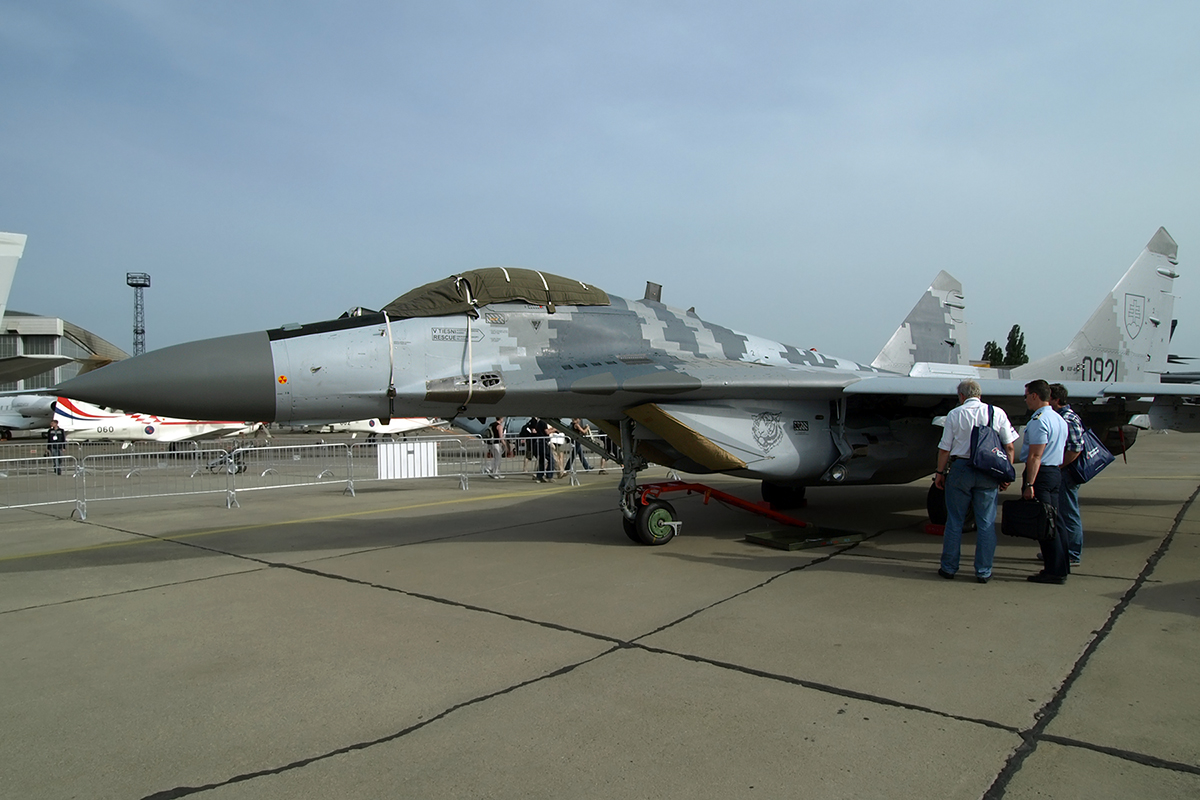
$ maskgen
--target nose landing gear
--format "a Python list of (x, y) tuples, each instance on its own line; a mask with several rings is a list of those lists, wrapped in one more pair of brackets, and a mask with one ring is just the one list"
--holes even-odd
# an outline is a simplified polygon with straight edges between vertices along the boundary
[(652, 546), (666, 544), (678, 533), (681, 523), (673, 506), (665, 500), (655, 499), (639, 504), (634, 520), (621, 517), (626, 535), (636, 543)]

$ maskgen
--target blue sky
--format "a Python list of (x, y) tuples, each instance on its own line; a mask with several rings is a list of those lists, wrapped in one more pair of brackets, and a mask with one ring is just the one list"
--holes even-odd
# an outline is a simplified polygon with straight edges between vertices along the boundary
[(414, 286), (472, 267), (515, 264), (578, 278), (625, 297), (640, 298), (647, 279), (664, 284), (664, 301), (736, 329), (869, 362), (940, 269), (965, 285), (972, 357), (1018, 322), (1034, 357), (1062, 348), (1162, 224), (1180, 245), (1175, 352), (1200, 355), (1200, 5), (1194, 2), (975, 3), (949, 2), (307, 2), (0, 0), (0, 229), (30, 235), (9, 302), (12, 308), (67, 318), (131, 350), (133, 297), (125, 272), (151, 273), (146, 299), (147, 347), (332, 317), (353, 306), (380, 307)]

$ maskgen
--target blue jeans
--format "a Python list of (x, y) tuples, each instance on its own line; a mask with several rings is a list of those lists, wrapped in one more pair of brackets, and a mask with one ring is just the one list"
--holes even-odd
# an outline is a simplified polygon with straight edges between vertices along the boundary
[(550, 441), (548, 437), (538, 437), (532, 440), (537, 461), (537, 466), (536, 477), (540, 479), (548, 481), (555, 476), (554, 461), (551, 449)]
[(592, 470), (583, 452), (581, 443), (576, 440), (571, 454), (564, 468), (566, 470), (570, 470), (576, 458), (579, 458), (585, 470)]
[(1079, 484), (1074, 483), (1064, 472), (1059, 497), (1059, 505), (1057, 519), (1058, 529), (1064, 537), (1069, 558), (1078, 561), (1081, 557), (1083, 534), (1081, 516), (1079, 504)]
[(977, 471), (963, 458), (950, 463), (945, 482), (945, 495), (947, 510), (947, 520), (944, 530), (941, 568), (951, 574), (957, 573), (959, 567), (962, 533), (968, 506), (973, 506), (977, 525), (977, 537), (974, 562), (975, 574), (980, 577), (990, 577), (996, 544), (995, 524), (998, 483), (993, 479)]

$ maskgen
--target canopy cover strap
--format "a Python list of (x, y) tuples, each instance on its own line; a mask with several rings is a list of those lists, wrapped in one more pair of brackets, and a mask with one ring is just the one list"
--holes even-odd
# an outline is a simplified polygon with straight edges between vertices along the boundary
[(496, 303), (524, 302), (544, 306), (553, 314), (559, 305), (591, 306), (610, 305), (610, 300), (604, 291), (576, 280), (538, 271), (513, 267), (494, 267), (468, 271), (420, 287), (398, 298), (382, 310), (394, 319), (440, 316), (464, 313), (477, 318), (478, 308)]

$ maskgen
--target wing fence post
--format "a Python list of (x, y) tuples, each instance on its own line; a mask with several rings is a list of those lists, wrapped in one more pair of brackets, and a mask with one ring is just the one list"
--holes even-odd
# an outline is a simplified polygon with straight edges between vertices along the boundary
[(459, 468), (460, 486), (461, 490), (465, 491), (469, 489), (469, 482), (467, 466), (468, 456), (464, 441), (458, 439), (459, 453)]
[(236, 484), (236, 469), (232, 467), (236, 463), (232, 453), (227, 454), (228, 462), (225, 469), (227, 485), (226, 490), (227, 509), (231, 509), (235, 507), (241, 508), (236, 496), (237, 487)]
[(82, 467), (82, 462), (73, 456), (72, 459), (76, 461), (76, 467), (75, 471), (76, 481), (76, 507), (74, 513), (78, 514), (80, 521), (86, 521), (86, 470)]

